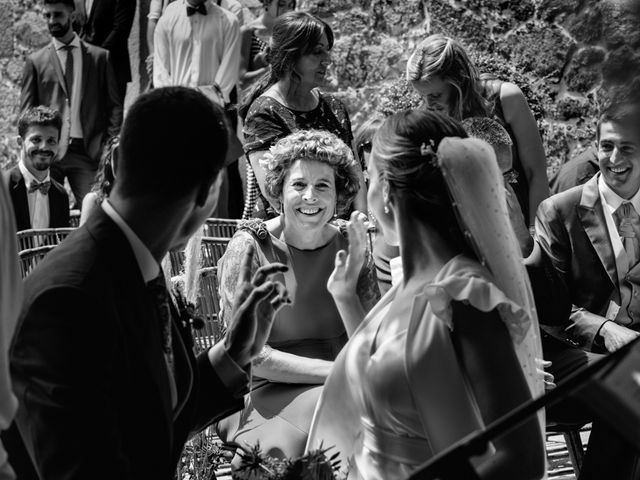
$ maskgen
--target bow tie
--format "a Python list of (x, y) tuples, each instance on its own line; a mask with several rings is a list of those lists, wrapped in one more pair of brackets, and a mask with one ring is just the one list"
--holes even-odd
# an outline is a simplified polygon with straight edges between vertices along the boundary
[(42, 182), (33, 181), (33, 182), (29, 184), (28, 191), (30, 193), (32, 193), (38, 190), (44, 195), (47, 195), (50, 188), (50, 181), (46, 181)]
[(195, 14), (195, 13), (199, 13), (203, 15), (207, 15), (207, 11), (206, 7), (202, 2), (200, 5), (194, 6), (187, 4), (186, 10), (187, 12), (187, 16), (191, 16)]

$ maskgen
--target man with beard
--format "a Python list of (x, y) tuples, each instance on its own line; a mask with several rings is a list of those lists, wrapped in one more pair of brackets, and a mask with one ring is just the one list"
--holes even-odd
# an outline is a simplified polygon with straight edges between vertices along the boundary
[(50, 32), (53, 38), (51, 43), (27, 58), (23, 75), (20, 102), (21, 112), (38, 105), (45, 105), (61, 112), (63, 120), (60, 142), (59, 155), (60, 160), (51, 166), (51, 176), (62, 183), (67, 176), (77, 204), (81, 205), (84, 196), (89, 190), (97, 171), (102, 148), (109, 136), (117, 135), (122, 121), (122, 102), (107, 50), (85, 43), (72, 31), (71, 18), (74, 8), (74, 0), (44, 0), (44, 15)]
[(50, 177), (50, 167), (58, 153), (58, 149), (62, 119), (58, 112), (47, 107), (41, 106), (29, 109), (22, 114), (18, 122), (20, 157), (19, 164), (5, 173), (13, 206), (18, 231), (33, 228), (53, 228), (69, 226), (69, 199), (64, 187)]

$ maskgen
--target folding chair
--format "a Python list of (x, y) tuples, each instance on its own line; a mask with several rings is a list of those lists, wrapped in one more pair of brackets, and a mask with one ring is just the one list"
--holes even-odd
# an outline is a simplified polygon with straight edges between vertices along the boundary
[(72, 232), (76, 229), (68, 226), (63, 228), (33, 229), (24, 230), (17, 232), (17, 238), (20, 251), (49, 245), (54, 246), (58, 244)]
[(562, 434), (564, 439), (571, 464), (576, 478), (579, 477), (584, 457), (584, 450), (580, 433), (581, 430), (590, 430), (591, 425), (584, 426), (580, 424), (563, 424), (547, 423), (546, 428), (547, 435), (552, 434)]
[(44, 245), (38, 247), (22, 250), (19, 252), (20, 262), (22, 277), (25, 278), (48, 252), (52, 250), (57, 245)]
[(231, 238), (236, 232), (239, 220), (233, 219), (208, 218), (203, 226), (203, 232), (205, 236), (214, 237)]

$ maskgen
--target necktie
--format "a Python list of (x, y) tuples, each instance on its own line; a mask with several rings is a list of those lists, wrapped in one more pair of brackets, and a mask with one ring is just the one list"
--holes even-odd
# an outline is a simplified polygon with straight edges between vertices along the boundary
[(71, 102), (73, 82), (74, 72), (74, 65), (72, 49), (75, 47), (71, 45), (66, 45), (62, 47), (67, 53), (65, 64), (65, 70), (64, 74), (67, 91), (67, 95), (69, 102)]
[(624, 202), (614, 213), (614, 218), (618, 228), (618, 232), (625, 248), (629, 261), (630, 268), (634, 266), (638, 261), (640, 257), (640, 239), (638, 233), (640, 230), (640, 217), (630, 202)]
[(174, 373), (174, 362), (172, 344), (171, 321), (170, 303), (169, 293), (166, 287), (166, 283), (161, 269), (160, 275), (147, 284), (147, 289), (156, 307), (160, 324), (162, 339), (162, 348), (169, 366), (172, 374)]
[(50, 181), (47, 181), (41, 182), (34, 181), (29, 184), (28, 189), (28, 193), (32, 193), (38, 190), (44, 195), (47, 195), (49, 191), (50, 187)]
[(195, 14), (195, 13), (199, 13), (203, 15), (207, 15), (207, 12), (206, 7), (202, 2), (201, 4), (194, 6), (187, 4), (186, 10), (187, 12), (187, 16), (191, 16)]

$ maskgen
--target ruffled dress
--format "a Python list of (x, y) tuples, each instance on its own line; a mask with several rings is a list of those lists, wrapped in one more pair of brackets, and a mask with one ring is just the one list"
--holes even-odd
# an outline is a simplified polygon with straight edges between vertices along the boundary
[[(451, 301), (463, 301), (483, 312), (508, 310), (511, 315), (525, 315), (524, 311), (505, 296), (492, 281), (487, 270), (467, 257), (459, 255), (449, 261), (430, 284), (426, 284), (414, 300), (405, 317), (387, 317), (399, 287), (392, 287), (365, 319), (336, 360), (321, 397), (312, 424), (307, 449), (334, 447), (331, 452), (339, 451), (343, 468), (349, 468), (349, 479), (386, 480), (404, 479), (421, 464), (466, 435), (482, 428), (483, 424), (475, 399), (459, 363), (452, 341)], [(385, 321), (398, 322), (391, 335), (384, 338), (379, 334)], [(458, 413), (441, 418), (439, 412), (453, 410)]]

